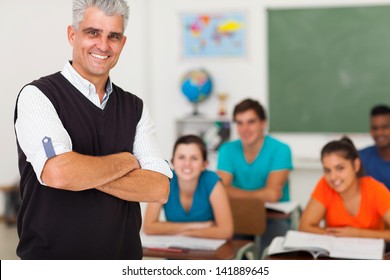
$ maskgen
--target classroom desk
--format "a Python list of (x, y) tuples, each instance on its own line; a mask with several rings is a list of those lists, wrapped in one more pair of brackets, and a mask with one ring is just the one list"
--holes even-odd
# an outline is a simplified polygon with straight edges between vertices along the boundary
[(252, 242), (248, 240), (229, 240), (223, 245), (214, 251), (198, 250), (190, 250), (183, 252), (178, 253), (176, 252), (171, 252), (157, 251), (151, 250), (147, 248), (143, 248), (144, 257), (160, 258), (167, 259), (193, 260), (227, 260), (234, 259), (238, 251), (243, 247)]
[(291, 217), (291, 213), (285, 213), (273, 210), (267, 209), (266, 210), (267, 218), (272, 219), (290, 219)]
[(297, 209), (290, 213), (285, 213), (269, 209), (266, 209), (266, 211), (267, 219), (274, 220), (282, 219), (283, 220), (289, 220), (291, 224), (290, 223), (290, 228), (296, 230), (297, 230), (299, 226), (299, 222), (301, 214), (301, 210), (297, 208)]

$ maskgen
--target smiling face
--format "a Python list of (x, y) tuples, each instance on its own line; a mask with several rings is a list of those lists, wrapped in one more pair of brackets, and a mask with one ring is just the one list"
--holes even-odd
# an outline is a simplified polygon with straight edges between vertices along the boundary
[(242, 142), (244, 147), (252, 146), (258, 143), (263, 140), (264, 135), (264, 131), (266, 126), (266, 120), (261, 120), (254, 110), (250, 109), (240, 113), (237, 113), (234, 117), (237, 129), (238, 134)]
[(353, 160), (347, 159), (343, 156), (341, 152), (332, 152), (334, 153), (325, 154), (322, 159), (323, 170), (324, 176), (329, 185), (337, 192), (341, 194), (346, 192), (350, 190), (358, 185), (358, 178), (357, 173), (360, 168), (360, 160), (358, 159)]
[(180, 144), (177, 146), (173, 156), (172, 163), (173, 167), (178, 178), (184, 181), (192, 181), (196, 180), (197, 181), (202, 171), (204, 171), (207, 165), (207, 161), (204, 160), (202, 153), (198, 145), (194, 143), (188, 144)]
[(370, 129), (371, 135), (375, 142), (377, 147), (380, 149), (390, 149), (390, 114), (382, 114), (380, 115), (372, 116), (371, 119), (371, 125)]
[(73, 59), (72, 66), (82, 77), (95, 84), (102, 80), (105, 82), (109, 76), (109, 72), (116, 64), (127, 38), (123, 34), (123, 20), (120, 15), (106, 16), (104, 12), (95, 7), (88, 7), (85, 12), (84, 18), (80, 23), (77, 30), (72, 26), (68, 26), (68, 39), (73, 48)]

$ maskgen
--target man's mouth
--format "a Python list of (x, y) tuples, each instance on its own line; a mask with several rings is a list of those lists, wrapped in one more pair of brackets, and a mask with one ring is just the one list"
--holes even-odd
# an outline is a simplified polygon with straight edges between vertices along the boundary
[(105, 56), (97, 54), (91, 53), (91, 57), (92, 56), (95, 58), (104, 60), (108, 58), (110, 56)]

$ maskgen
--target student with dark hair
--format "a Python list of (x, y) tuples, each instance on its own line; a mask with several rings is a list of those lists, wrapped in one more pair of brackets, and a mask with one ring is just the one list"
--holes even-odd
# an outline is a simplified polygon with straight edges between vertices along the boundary
[[(174, 170), (174, 174), (170, 184), (170, 192), (167, 204), (162, 205), (158, 203), (149, 203), (146, 210), (145, 215), (144, 231), (146, 234), (173, 235), (177, 234), (198, 237), (228, 239), (232, 237), (233, 231), (233, 222), (227, 194), (217, 174), (206, 169), (207, 165), (207, 152), (206, 145), (200, 137), (193, 135), (186, 135), (177, 139), (173, 151), (172, 163)], [(163, 207), (166, 218), (166, 221), (159, 221), (160, 212)]]
[[(262, 201), (267, 202), (288, 201), (290, 198), (288, 176), (293, 167), (292, 164), (292, 154), (289, 146), (266, 133), (267, 119), (265, 111), (263, 107), (257, 100), (249, 99), (245, 99), (235, 106), (233, 114), (233, 119), (236, 125), (239, 139), (222, 144), (218, 152), (218, 173), (227, 189), (228, 195), (237, 198), (257, 198)], [(275, 236), (282, 235), (290, 228), (288, 220), (280, 219), (268, 219), (266, 232), (262, 238), (262, 248), (264, 249)]]
[(375, 144), (359, 151), (360, 157), (367, 176), (369, 175), (386, 185), (387, 188), (390, 189), (390, 107), (386, 105), (377, 105), (371, 109), (370, 126), (370, 132)]
[[(358, 153), (351, 140), (344, 136), (341, 140), (332, 141), (324, 146), (321, 152), (321, 159), (323, 167), (323, 176), (319, 181), (312, 194), (311, 198), (302, 214), (299, 229), (307, 232), (328, 234), (336, 236), (382, 238), (390, 242), (390, 230), (385, 228), (385, 224), (390, 225), (390, 191), (381, 183), (369, 176), (363, 176), (363, 171)], [(325, 219), (325, 227), (320, 226), (320, 222)]]

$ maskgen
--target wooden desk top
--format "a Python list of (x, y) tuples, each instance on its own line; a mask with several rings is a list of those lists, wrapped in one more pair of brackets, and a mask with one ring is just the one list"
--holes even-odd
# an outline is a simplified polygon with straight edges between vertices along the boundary
[(291, 213), (285, 213), (269, 209), (266, 209), (267, 218), (270, 219), (289, 219), (291, 217)]
[(181, 253), (173, 252), (169, 252), (157, 251), (151, 250), (147, 248), (143, 248), (144, 257), (148, 257), (168, 259), (193, 260), (226, 260), (233, 259), (236, 255), (239, 250), (240, 249), (247, 244), (252, 241), (246, 240), (229, 240), (215, 251), (197, 250), (189, 250), (185, 252), (179, 252)]

